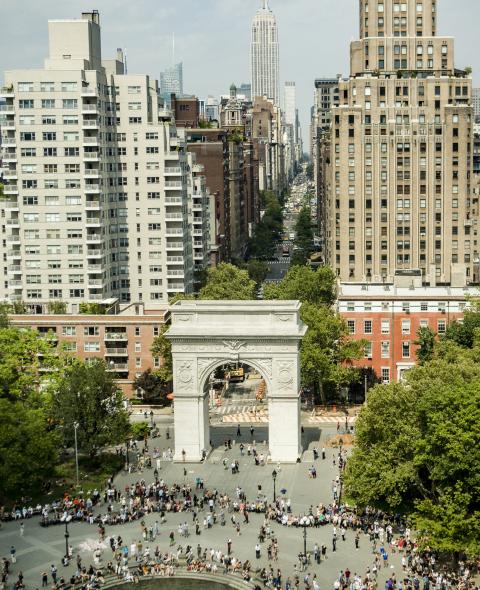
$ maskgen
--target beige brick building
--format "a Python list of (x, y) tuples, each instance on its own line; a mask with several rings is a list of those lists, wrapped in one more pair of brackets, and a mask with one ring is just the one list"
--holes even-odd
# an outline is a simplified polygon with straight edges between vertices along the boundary
[(326, 262), (334, 268), (342, 281), (392, 281), (396, 272), (420, 269), (426, 284), (463, 285), (472, 281), (474, 260), (478, 257), (476, 205), (471, 197), (473, 124), (471, 101), (472, 86), (470, 74), (454, 67), (454, 40), (449, 37), (437, 37), (437, 2), (433, 0), (360, 0), (360, 40), (351, 43), (351, 71), (349, 80), (339, 80), (339, 105), (333, 108), (330, 131), (321, 148), (324, 184), (320, 212), (324, 229)]

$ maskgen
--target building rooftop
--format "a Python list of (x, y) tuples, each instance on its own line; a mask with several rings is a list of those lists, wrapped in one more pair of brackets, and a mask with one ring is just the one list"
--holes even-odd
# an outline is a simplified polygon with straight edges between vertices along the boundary
[(340, 283), (338, 289), (338, 300), (355, 299), (390, 299), (394, 298), (403, 299), (457, 299), (464, 300), (469, 297), (479, 297), (480, 291), (477, 287), (449, 287), (445, 286), (431, 287), (418, 286), (402, 287), (391, 284)]

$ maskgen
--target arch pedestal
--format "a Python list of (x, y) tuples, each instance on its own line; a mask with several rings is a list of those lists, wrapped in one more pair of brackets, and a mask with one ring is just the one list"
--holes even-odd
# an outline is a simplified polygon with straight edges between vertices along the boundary
[(172, 344), (174, 393), (175, 461), (199, 462), (204, 452), (210, 449), (208, 394), (204, 392), (207, 379), (215, 368), (229, 362), (247, 363), (261, 373), (266, 383), (269, 415), (269, 446), (270, 460), (277, 462), (295, 462), (301, 453), (299, 381), (299, 345), (306, 329), (299, 316), (300, 303), (295, 301), (179, 301), (170, 308), (171, 326), (166, 334)]

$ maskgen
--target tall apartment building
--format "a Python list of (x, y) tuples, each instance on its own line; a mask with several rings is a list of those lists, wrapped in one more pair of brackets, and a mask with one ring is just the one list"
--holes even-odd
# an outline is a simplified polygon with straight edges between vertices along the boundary
[(480, 123), (480, 88), (473, 88), (472, 93), (472, 103), (474, 112), (475, 122), (476, 122)]
[(341, 76), (338, 74), (336, 78), (326, 77), (315, 79), (315, 84), (314, 105), (312, 109), (311, 124), (311, 157), (314, 168), (314, 175), (316, 191), (318, 229), (320, 236), (324, 236), (324, 217), (320, 214), (322, 210), (322, 205), (325, 200), (325, 190), (326, 180), (323, 176), (325, 165), (322, 159), (325, 155), (324, 143), (330, 129), (332, 109), (339, 104), (339, 80)]
[(3, 160), (8, 167), (6, 174), (5, 199), (0, 202), (1, 228), (0, 255), (4, 268), (4, 279), (0, 284), (0, 299), (23, 300), (40, 312), (48, 301), (61, 300), (69, 303), (69, 311), (76, 312), (79, 302), (117, 299), (122, 302), (166, 303), (173, 294), (193, 291), (193, 254), (191, 230), (188, 219), (189, 197), (187, 188), (191, 172), (185, 143), (179, 138), (170, 112), (164, 110), (157, 83), (145, 75), (126, 74), (121, 51), (115, 60), (102, 60), (99, 15), (94, 12), (83, 14), (80, 20), (49, 21), (49, 56), (43, 68), (5, 72), (6, 85), (0, 96), (6, 101), (1, 111)]
[(270, 99), (277, 105), (279, 104), (279, 50), (277, 26), (275, 17), (269, 6), (268, 0), (262, 0), (262, 6), (257, 12), (252, 22), (251, 33), (251, 76), (252, 82), (251, 95), (253, 101), (257, 97), (261, 97), (265, 96)]
[(472, 279), (474, 261), (478, 256), (476, 215), (473, 218), (471, 196), (473, 111), (471, 105), (472, 84), (470, 74), (454, 68), (454, 39), (437, 36), (437, 1), (432, 0), (360, 0), (360, 40), (351, 43), (351, 78), (339, 82), (339, 106), (333, 109), (330, 133), (327, 140), (324, 177), (325, 193), (322, 207), (325, 229), (325, 257), (342, 281), (391, 281), (397, 272), (419, 269), (426, 284), (463, 285)]

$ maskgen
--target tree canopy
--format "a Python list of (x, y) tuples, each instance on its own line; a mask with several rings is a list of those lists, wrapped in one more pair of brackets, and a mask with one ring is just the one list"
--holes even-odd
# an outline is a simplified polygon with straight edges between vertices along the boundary
[(314, 271), (306, 266), (303, 267), (297, 266), (291, 268), (280, 283), (270, 283), (264, 286), (264, 299), (270, 299), (299, 300), (303, 303), (311, 303), (315, 305), (322, 305), (332, 306), (336, 299), (335, 275), (331, 268), (327, 267), (320, 267)]
[(171, 378), (166, 380), (164, 377), (165, 374), (158, 371), (153, 371), (149, 368), (134, 380), (134, 387), (142, 389), (143, 393), (143, 401), (148, 404), (153, 403), (163, 405), (167, 405), (169, 402), (166, 397), (171, 391), (171, 386), (170, 384)]
[(216, 267), (209, 269), (207, 283), (200, 291), (199, 298), (206, 300), (247, 300), (255, 298), (255, 290), (256, 286), (255, 281), (251, 280), (247, 271), (239, 268), (231, 264), (222, 263)]
[(283, 227), (283, 219), (282, 206), (278, 198), (271, 192), (267, 191), (261, 193), (261, 202), (264, 212), (260, 221), (255, 227), (253, 231), (253, 235), (249, 241), (248, 246), (248, 251), (250, 257), (257, 258), (269, 258), (273, 256), (275, 252), (275, 244), (281, 238)]
[(426, 544), (441, 551), (465, 553), (472, 556), (480, 553), (480, 378), (480, 349), (465, 350), (452, 342), (443, 342), (436, 346), (432, 360), (409, 371), (405, 382), (375, 387), (369, 391), (368, 404), (361, 410), (356, 426), (356, 447), (347, 464), (345, 482), (347, 497), (360, 506), (368, 505), (409, 515)]
[(105, 363), (99, 360), (89, 364), (79, 361), (73, 360), (68, 363), (52, 388), (51, 401), (52, 418), (62, 427), (62, 433), (65, 444), (71, 447), (74, 437), (74, 424), (78, 423), (77, 438), (79, 447), (93, 457), (102, 447), (117, 444), (124, 442), (129, 430), (129, 419), (123, 403), (123, 394), (118, 388), (113, 377), (106, 369)]

